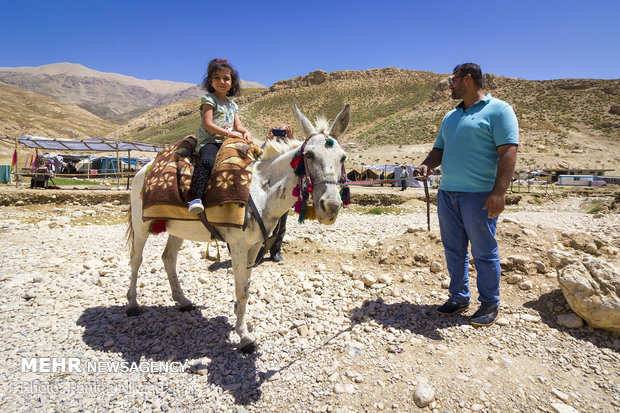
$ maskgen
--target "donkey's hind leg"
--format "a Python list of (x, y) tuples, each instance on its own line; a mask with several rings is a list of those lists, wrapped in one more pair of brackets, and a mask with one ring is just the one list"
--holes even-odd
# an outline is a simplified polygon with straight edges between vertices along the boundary
[(129, 316), (136, 316), (140, 314), (141, 310), (137, 301), (137, 282), (139, 269), (141, 265), (143, 257), (143, 250), (147, 239), (149, 235), (148, 230), (148, 226), (141, 223), (133, 227), (131, 243), (131, 254), (130, 258), (131, 270), (130, 286), (127, 294), (128, 302), (126, 313)]
[(184, 312), (193, 310), (195, 307), (190, 300), (186, 298), (179, 283), (176, 268), (178, 252), (183, 242), (183, 239), (169, 234), (166, 247), (163, 253), (162, 258), (168, 277), (172, 292), (172, 297), (179, 305), (179, 309)]

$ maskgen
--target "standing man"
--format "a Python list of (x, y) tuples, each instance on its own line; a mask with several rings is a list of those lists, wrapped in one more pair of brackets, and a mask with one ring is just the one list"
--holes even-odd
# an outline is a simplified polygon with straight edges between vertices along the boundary
[(470, 305), (470, 294), (468, 271), (468, 244), (471, 243), (471, 249), (477, 273), (477, 287), (481, 304), (469, 321), (473, 326), (489, 326), (495, 322), (499, 314), (500, 264), (497, 242), (495, 236), (498, 216), (504, 209), (506, 192), (515, 168), (518, 143), (518, 123), (514, 111), (509, 104), (484, 93), (482, 89), (482, 73), (478, 64), (466, 63), (455, 67), (449, 80), (452, 98), (463, 100), (445, 116), (432, 150), (414, 174), (426, 176), (431, 169), (442, 164), (442, 177), (437, 196), (437, 207), (441, 236), (450, 277), (450, 299), (438, 308), (439, 314), (445, 316), (455, 315), (468, 309)]
[[(281, 254), (281, 249), (283, 240), (286, 230), (286, 224), (288, 215), (288, 211), (284, 215), (280, 217), (272, 238), (269, 239), (269, 243), (273, 243), (269, 247), (270, 257), (273, 262), (282, 262), (284, 260)], [(294, 133), (293, 128), (285, 124), (281, 124), (278, 128), (272, 129), (267, 134), (266, 139), (294, 139)], [(266, 249), (269, 245), (264, 245), (259, 252), (255, 264), (259, 264), (262, 260), (264, 255), (266, 254)], [(284, 135), (282, 136), (274, 136), (273, 130), (283, 131)]]
[(405, 190), (407, 186), (407, 179), (409, 176), (408, 172), (405, 166), (401, 166), (401, 168), (400, 177), (403, 178), (401, 185), (401, 191), (405, 191)]

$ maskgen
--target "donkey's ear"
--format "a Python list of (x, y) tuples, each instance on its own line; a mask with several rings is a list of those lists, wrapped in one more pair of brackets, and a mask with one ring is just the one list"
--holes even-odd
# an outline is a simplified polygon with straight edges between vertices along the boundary
[(329, 134), (334, 137), (337, 138), (345, 132), (347, 128), (350, 121), (350, 106), (348, 103), (344, 108), (338, 115), (334, 121), (330, 128)]
[(303, 133), (303, 137), (307, 137), (316, 132), (315, 128), (312, 124), (298, 108), (295, 102), (293, 102), (293, 107), (295, 116), (299, 126)]

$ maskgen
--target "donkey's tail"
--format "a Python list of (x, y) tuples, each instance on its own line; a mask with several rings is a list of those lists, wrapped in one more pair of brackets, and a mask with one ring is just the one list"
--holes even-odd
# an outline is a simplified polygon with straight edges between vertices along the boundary
[(126, 238), (126, 242), (125, 249), (129, 250), (130, 256), (132, 258), (135, 252), (134, 247), (134, 231), (133, 227), (132, 218), (131, 203), (129, 209), (127, 216), (127, 228), (125, 236)]

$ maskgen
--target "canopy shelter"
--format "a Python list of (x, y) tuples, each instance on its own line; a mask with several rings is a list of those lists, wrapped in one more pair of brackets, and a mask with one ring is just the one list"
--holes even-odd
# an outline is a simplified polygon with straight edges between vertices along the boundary
[(72, 139), (66, 138), (51, 138), (27, 135), (22, 135), (16, 138), (7, 136), (0, 139), (8, 143), (18, 143), (30, 148), (53, 150), (84, 151), (106, 151), (111, 152), (120, 151), (135, 150), (151, 152), (158, 152), (164, 148), (154, 144), (105, 138)]
[[(147, 143), (127, 141), (107, 138), (91, 138), (81, 139), (59, 138), (51, 138), (28, 135), (23, 135), (16, 138), (8, 136), (0, 137), (0, 141), (15, 144), (15, 158), (17, 154), (18, 145), (21, 144), (29, 148), (62, 151), (79, 151), (116, 152), (116, 165), (120, 165), (119, 151), (128, 151), (127, 159), (131, 159), (131, 150), (153, 152), (157, 152), (163, 149), (163, 146)], [(16, 183), (19, 182), (19, 170), (16, 166), (15, 172), (16, 178)]]

